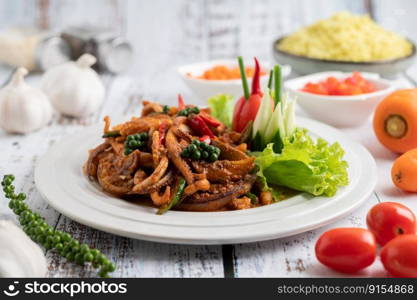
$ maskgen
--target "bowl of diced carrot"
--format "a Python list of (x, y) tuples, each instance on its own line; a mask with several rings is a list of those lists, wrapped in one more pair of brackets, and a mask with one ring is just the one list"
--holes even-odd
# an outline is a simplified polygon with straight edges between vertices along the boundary
[(378, 74), (372, 73), (363, 73), (355, 72), (351, 73), (335, 72), (321, 72), (289, 80), (284, 83), (285, 89), (293, 96), (297, 99), (297, 102), (307, 114), (316, 119), (334, 126), (341, 127), (349, 127), (358, 126), (367, 121), (378, 103), (389, 94), (395, 90), (395, 86), (390, 81), (380, 78)]
[[(237, 98), (243, 95), (242, 85), (238, 62), (236, 59), (224, 59), (222, 60), (215, 60), (185, 65), (178, 68), (178, 72), (179, 74), (187, 85), (201, 100), (205, 100), (217, 94), (229, 94), (236, 98)], [(269, 62), (259, 60), (261, 67), (261, 84), (264, 89), (267, 86), (270, 68)], [(245, 71), (247, 77), (250, 83), (254, 72), (253, 59), (247, 59), (245, 62)], [(283, 76), (288, 75), (289, 69), (283, 68)]]

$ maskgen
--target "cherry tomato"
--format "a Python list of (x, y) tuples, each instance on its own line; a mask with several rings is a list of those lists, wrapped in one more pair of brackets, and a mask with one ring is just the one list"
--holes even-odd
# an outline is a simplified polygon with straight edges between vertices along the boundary
[(337, 228), (325, 232), (318, 240), (315, 247), (316, 258), (323, 264), (330, 268), (343, 273), (354, 273), (372, 264), (376, 257), (376, 242), (372, 233), (366, 229), (358, 228)]
[(381, 260), (386, 270), (392, 275), (396, 277), (417, 277), (417, 257), (416, 253), (417, 245), (417, 235), (401, 235), (392, 240), (386, 244), (383, 248), (381, 252)]
[(320, 83), (307, 83), (303, 89), (303, 91), (304, 91), (315, 94), (327, 95), (329, 94), (324, 84)]
[(330, 95), (334, 94), (337, 90), (339, 83), (338, 79), (334, 77), (331, 76), (327, 78), (325, 82), (325, 86), (327, 90), (329, 95)]
[(412, 211), (402, 204), (393, 202), (384, 202), (376, 205), (369, 211), (366, 219), (368, 227), (375, 236), (378, 243), (383, 246), (398, 235), (407, 234), (416, 234), (416, 224), (417, 226), (416, 218)]
[(373, 83), (367, 80), (358, 72), (353, 72), (352, 75), (344, 79), (338, 79), (334, 77), (329, 77), (323, 81), (316, 83), (307, 83), (302, 90), (310, 93), (326, 95), (338, 95), (342, 96), (351, 95), (357, 95), (365, 93), (369, 93), (375, 91), (375, 87)]

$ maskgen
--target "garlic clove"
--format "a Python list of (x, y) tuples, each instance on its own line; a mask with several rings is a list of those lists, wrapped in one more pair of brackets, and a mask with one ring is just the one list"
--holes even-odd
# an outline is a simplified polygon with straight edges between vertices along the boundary
[(58, 66), (51, 68), (43, 75), (42, 82), (42, 89), (48, 96), (54, 108), (62, 114), (74, 117), (84, 117), (92, 114), (98, 111), (104, 101), (105, 93), (105, 87), (97, 73), (90, 67), (96, 62), (96, 58), (90, 54), (83, 54), (76, 62), (67, 62)]
[(45, 126), (52, 118), (52, 107), (46, 95), (41, 90), (31, 86), (25, 82), (24, 78), (28, 73), (27, 69), (21, 67), (16, 70), (8, 84), (0, 90), (0, 127), (4, 129), (6, 132), (15, 133), (20, 133), (25, 134), (39, 129)]
[(36, 244), (18, 227), (10, 221), (0, 220), (0, 278), (7, 277), (46, 277), (47, 265), (46, 259), (40, 247)]

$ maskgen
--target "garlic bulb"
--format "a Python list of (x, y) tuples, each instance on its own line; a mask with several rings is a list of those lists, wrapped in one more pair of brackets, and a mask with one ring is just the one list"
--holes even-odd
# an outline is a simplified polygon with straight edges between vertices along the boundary
[(28, 133), (41, 128), (47, 124), (52, 118), (52, 106), (44, 93), (39, 89), (32, 87), (25, 83), (24, 76), (29, 72), (24, 68), (18, 68), (12, 77), (10, 81), (4, 88), (0, 90), (0, 127), (4, 129), (5, 131), (15, 133)]
[(50, 68), (44, 75), (42, 79), (42, 88), (48, 96), (52, 104), (56, 110), (65, 115), (76, 117), (81, 117), (89, 115), (97, 111), (100, 107), (104, 99), (105, 93), (104, 85), (95, 71), (90, 67), (96, 62), (96, 58), (90, 54), (84, 54), (75, 62), (67, 62), (58, 66)]
[(0, 278), (7, 277), (43, 277), (46, 275), (47, 265), (45, 257), (40, 247), (36, 244), (18, 227), (10, 221), (0, 220)]

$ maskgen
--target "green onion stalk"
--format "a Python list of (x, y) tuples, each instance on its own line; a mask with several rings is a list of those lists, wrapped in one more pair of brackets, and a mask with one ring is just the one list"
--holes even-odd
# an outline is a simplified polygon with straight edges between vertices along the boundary
[(282, 76), (281, 69), (279, 65), (275, 65), (274, 68), (274, 81), (275, 87), (275, 106), (279, 103), (281, 102), (282, 94)]

